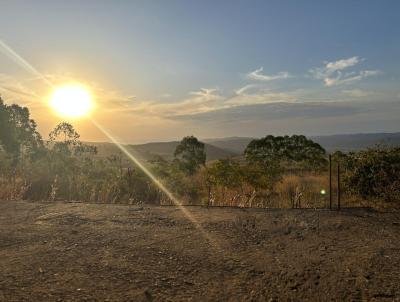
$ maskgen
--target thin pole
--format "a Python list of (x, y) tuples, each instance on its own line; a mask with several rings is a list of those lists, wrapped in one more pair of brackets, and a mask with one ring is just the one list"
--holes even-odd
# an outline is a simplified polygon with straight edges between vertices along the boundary
[(338, 161), (337, 172), (337, 196), (338, 206), (338, 210), (340, 210), (341, 206), (341, 200), (340, 183), (340, 164)]
[(331, 154), (329, 154), (329, 209), (332, 209), (332, 163)]

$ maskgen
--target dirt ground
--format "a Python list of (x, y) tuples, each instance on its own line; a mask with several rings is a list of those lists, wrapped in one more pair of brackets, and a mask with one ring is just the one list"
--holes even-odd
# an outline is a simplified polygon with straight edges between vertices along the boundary
[(272, 210), (187, 207), (183, 211), (175, 207), (159, 207), (74, 203), (34, 203), (19, 201), (0, 201), (0, 301), (305, 301), (400, 301), (400, 212), (380, 212), (364, 209), (345, 209), (340, 212), (323, 210)]

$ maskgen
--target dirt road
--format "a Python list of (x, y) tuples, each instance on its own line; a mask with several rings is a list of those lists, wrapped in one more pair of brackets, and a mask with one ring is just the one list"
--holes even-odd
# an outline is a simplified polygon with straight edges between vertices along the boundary
[(198, 226), (176, 207), (141, 207), (117, 205), (73, 203), (39, 203), (0, 201), (0, 301), (297, 301), (301, 300), (326, 301), (400, 301), (400, 212), (377, 212), (363, 209), (338, 211), (315, 210), (268, 210), (188, 207), (186, 213), (198, 222)]

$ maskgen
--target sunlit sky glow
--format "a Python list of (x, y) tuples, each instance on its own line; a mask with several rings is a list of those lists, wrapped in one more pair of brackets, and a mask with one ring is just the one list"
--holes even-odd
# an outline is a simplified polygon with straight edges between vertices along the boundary
[[(44, 135), (62, 119), (49, 106), (49, 97), (55, 90), (45, 82), (51, 82), (57, 87), (74, 82), (84, 85), (97, 105), (92, 111), (98, 121), (125, 142), (139, 142), (176, 139), (191, 134), (201, 137), (244, 136), (302, 133), (310, 135), (363, 132), (400, 132), (400, 20), (398, 16), (400, 5), (398, 1), (242, 1), (10, 1), (0, 0), (2, 15), (0, 19), (0, 39), (18, 53), (40, 73), (30, 72), (20, 66), (0, 49), (0, 93), (6, 101), (28, 106)], [(93, 141), (109, 140), (84, 118), (73, 121), (83, 139)]]
[(56, 113), (62, 117), (71, 118), (78, 118), (83, 117), (88, 115), (92, 107), (93, 107), (92, 98), (88, 89), (78, 84), (70, 84), (58, 87), (55, 87), (49, 101), (49, 105), (53, 108)]

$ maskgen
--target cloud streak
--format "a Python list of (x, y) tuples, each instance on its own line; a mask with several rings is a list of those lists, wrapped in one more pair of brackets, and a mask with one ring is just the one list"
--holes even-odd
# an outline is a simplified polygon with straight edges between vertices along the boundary
[(227, 108), (223, 108), (213, 111), (190, 115), (184, 115), (174, 117), (180, 120), (188, 120), (202, 122), (207, 122), (224, 123), (229, 122), (252, 121), (252, 122), (259, 121), (288, 119), (299, 118), (322, 118), (348, 116), (363, 112), (362, 108), (351, 105), (345, 102), (320, 102), (298, 103), (276, 102), (277, 103), (263, 104), (256, 104), (236, 106)]
[(359, 58), (358, 55), (347, 59), (343, 59), (332, 62), (325, 62), (325, 65), (322, 67), (314, 68), (309, 71), (315, 79), (323, 80), (325, 86), (329, 87), (341, 85), (345, 85), (360, 81), (369, 77), (379, 75), (381, 72), (377, 70), (372, 70), (350, 71), (345, 71), (354, 66), (365, 60)]
[(246, 85), (240, 88), (235, 90), (235, 94), (238, 95), (242, 95), (246, 93), (248, 91), (258, 86), (254, 84), (249, 84), (247, 85)]
[(279, 74), (271, 75), (263, 74), (263, 67), (260, 67), (260, 68), (248, 73), (246, 76), (249, 79), (259, 81), (270, 81), (282, 79), (286, 79), (290, 77), (290, 74), (287, 72), (285, 71), (277, 73)]
[(342, 59), (334, 62), (328, 62), (325, 67), (327, 71), (328, 71), (331, 73), (348, 68), (357, 64), (360, 62), (360, 59), (356, 56), (346, 59)]
[(342, 93), (349, 96), (353, 97), (357, 97), (357, 98), (361, 97), (365, 97), (370, 95), (371, 93), (368, 91), (366, 91), (358, 89), (353, 89), (349, 90), (342, 90)]

